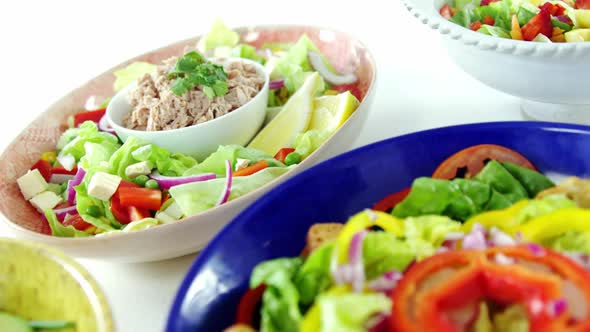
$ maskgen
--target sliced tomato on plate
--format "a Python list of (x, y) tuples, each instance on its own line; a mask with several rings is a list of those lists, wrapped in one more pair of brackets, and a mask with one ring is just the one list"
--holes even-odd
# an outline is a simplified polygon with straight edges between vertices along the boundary
[(513, 150), (499, 145), (491, 144), (481, 144), (464, 149), (456, 153), (441, 163), (432, 175), (433, 178), (444, 179), (453, 179), (459, 177), (469, 178), (478, 174), (488, 161), (493, 160), (500, 162), (510, 162), (529, 169), (536, 170), (533, 164), (521, 154)]
[(411, 191), (411, 187), (402, 190), (398, 192), (391, 194), (375, 204), (372, 208), (372, 210), (385, 212), (395, 207), (399, 203), (404, 200)]

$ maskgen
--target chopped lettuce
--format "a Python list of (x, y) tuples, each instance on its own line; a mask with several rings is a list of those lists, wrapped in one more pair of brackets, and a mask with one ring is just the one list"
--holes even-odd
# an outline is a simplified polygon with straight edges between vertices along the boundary
[(332, 251), (334, 246), (333, 243), (327, 243), (313, 251), (307, 258), (301, 268), (297, 273), (295, 277), (295, 283), (300, 294), (300, 303), (305, 306), (312, 304), (317, 296), (322, 292), (328, 289), (332, 283), (329, 269)]
[(423, 216), (421, 217), (408, 218), (404, 220), (404, 232), (405, 242), (412, 250), (415, 254), (417, 259), (422, 259), (433, 255), (442, 244), (444, 242), (445, 236), (448, 232), (457, 232), (461, 230), (461, 223), (442, 216)]
[(526, 310), (520, 305), (512, 305), (500, 312), (491, 314), (490, 309), (487, 303), (483, 302), (480, 305), (479, 316), (473, 325), (472, 332), (491, 332), (495, 331), (512, 332), (525, 332), (529, 331), (529, 323)]
[(323, 294), (318, 297), (318, 302), (320, 310), (321, 332), (335, 331), (360, 332), (366, 331), (365, 324), (372, 317), (378, 314), (388, 314), (391, 310), (392, 302), (386, 295), (379, 293), (346, 293), (344, 294)]
[(189, 156), (178, 153), (172, 153), (164, 149), (152, 144), (147, 144), (133, 151), (131, 154), (136, 161), (150, 161), (160, 173), (169, 176), (181, 176), (189, 169), (197, 164), (196, 160)]
[(155, 226), (159, 224), (158, 220), (154, 218), (145, 218), (140, 220), (134, 221), (126, 225), (123, 230), (125, 232), (129, 232), (142, 230), (150, 228)]
[(78, 163), (86, 153), (85, 144), (88, 143), (96, 143), (101, 145), (108, 151), (115, 152), (120, 146), (119, 141), (117, 137), (111, 134), (99, 131), (97, 126), (94, 122), (86, 121), (77, 128), (73, 128), (66, 130), (58, 142), (59, 155), (61, 156), (72, 155)]
[(407, 266), (415, 257), (414, 251), (407, 242), (399, 239), (393, 234), (385, 232), (369, 232), (366, 236), (363, 242), (363, 258), (365, 273), (367, 280), (371, 280), (376, 278), (387, 272), (394, 270), (399, 271), (403, 271)]
[(225, 175), (225, 161), (230, 160), (234, 168), (237, 159), (246, 159), (253, 163), (263, 160), (267, 160), (271, 166), (284, 166), (282, 164), (266, 153), (256, 149), (248, 148), (237, 145), (227, 145), (225, 146), (219, 146), (217, 151), (213, 153), (199, 164), (195, 165), (186, 171), (185, 171), (184, 175), (191, 175), (203, 173), (215, 173), (222, 176)]
[[(179, 205), (184, 215), (191, 216), (214, 207), (220, 196), (227, 180), (224, 178), (219, 178), (211, 180), (191, 183), (172, 187), (170, 190), (171, 195)], [(287, 172), (291, 168), (281, 167), (270, 167), (249, 176), (237, 177), (233, 178), (229, 200), (235, 199), (262, 186)]]
[(246, 44), (239, 44), (232, 49), (229, 56), (236, 57), (250, 59), (258, 62), (264, 65), (265, 59), (262, 55), (258, 54), (256, 48), (253, 46)]
[(212, 50), (218, 47), (232, 47), (238, 44), (240, 37), (238, 33), (234, 31), (224, 24), (222, 20), (218, 18), (214, 21), (210, 31), (199, 40), (197, 47), (201, 52), (205, 52), (209, 50)]
[(575, 202), (564, 196), (558, 195), (551, 195), (553, 196), (548, 196), (541, 199), (530, 200), (527, 205), (517, 212), (514, 219), (514, 225), (523, 224), (532, 219), (565, 208), (572, 208), (577, 206)]
[(302, 315), (299, 306), (299, 293), (293, 281), (294, 276), (302, 264), (302, 259), (298, 257), (296, 258), (280, 258), (264, 262), (257, 265), (252, 273), (250, 283), (251, 289), (263, 284), (267, 285), (262, 297), (261, 324), (260, 328), (261, 332), (277, 332), (282, 331), (291, 332), (295, 332), (299, 331), (299, 325), (302, 319)]
[(542, 244), (544, 246), (560, 252), (574, 252), (579, 253), (590, 254), (590, 233), (585, 233), (573, 231), (570, 231), (551, 239)]
[(114, 91), (117, 92), (121, 90), (135, 81), (144, 75), (151, 73), (156, 71), (157, 67), (156, 65), (149, 63), (139, 61), (141, 62), (134, 62), (130, 64), (126, 67), (118, 70), (114, 72), (116, 78), (113, 87)]
[(477, 30), (478, 32), (492, 36), (497, 37), (511, 39), (511, 36), (509, 31), (501, 27), (492, 26), (484, 24), (481, 28)]
[(55, 212), (51, 209), (45, 209), (45, 216), (49, 224), (53, 236), (64, 237), (86, 237), (90, 235), (85, 232), (78, 230), (71, 225), (66, 227), (57, 219)]
[(293, 147), (297, 150), (294, 151), (298, 153), (304, 158), (307, 157), (316, 150), (330, 137), (334, 130), (322, 130), (312, 129), (299, 134), (296, 136)]

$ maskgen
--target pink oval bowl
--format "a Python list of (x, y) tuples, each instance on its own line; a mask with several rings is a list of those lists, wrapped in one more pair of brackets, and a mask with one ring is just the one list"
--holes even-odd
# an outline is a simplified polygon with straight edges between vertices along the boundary
[(0, 211), (17, 236), (57, 247), (72, 256), (122, 262), (151, 261), (175, 257), (195, 252), (203, 248), (217, 232), (245, 207), (273, 187), (318, 162), (346, 151), (357, 137), (365, 122), (375, 94), (376, 66), (372, 55), (362, 43), (349, 34), (325, 28), (306, 26), (254, 26), (235, 29), (241, 34), (241, 41), (259, 47), (268, 42), (295, 42), (302, 34), (306, 33), (334, 65), (337, 70), (344, 71), (353, 70), (359, 78), (358, 87), (362, 100), (358, 108), (336, 133), (317, 150), (300, 164), (281, 177), (254, 191), (220, 206), (172, 224), (161, 225), (150, 229), (104, 237), (68, 238), (55, 237), (43, 234), (44, 225), (38, 213), (22, 196), (15, 180), (25, 173), (40, 157), (43, 152), (54, 150), (58, 138), (66, 128), (65, 124), (68, 117), (80, 111), (88, 97), (93, 95), (108, 96), (113, 94), (114, 71), (136, 61), (159, 62), (184, 51), (185, 47), (196, 45), (199, 37), (184, 40), (131, 59), (107, 71), (66, 95), (37, 117), (8, 147), (0, 159), (0, 197)]

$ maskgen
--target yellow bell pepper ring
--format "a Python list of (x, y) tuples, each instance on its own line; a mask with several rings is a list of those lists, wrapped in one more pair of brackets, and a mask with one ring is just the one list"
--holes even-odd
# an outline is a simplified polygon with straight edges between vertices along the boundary
[(520, 232), (525, 240), (533, 242), (540, 243), (569, 231), (573, 231), (585, 233), (590, 232), (590, 210), (578, 208), (566, 208), (530, 220), (525, 224), (514, 227), (513, 232)]
[(470, 232), (474, 225), (478, 223), (487, 229), (489, 229), (495, 226), (496, 227), (503, 231), (508, 232), (515, 226), (515, 218), (519, 211), (521, 211), (530, 202), (527, 200), (522, 200), (505, 209), (486, 212), (473, 216), (464, 223), (463, 230), (466, 233)]

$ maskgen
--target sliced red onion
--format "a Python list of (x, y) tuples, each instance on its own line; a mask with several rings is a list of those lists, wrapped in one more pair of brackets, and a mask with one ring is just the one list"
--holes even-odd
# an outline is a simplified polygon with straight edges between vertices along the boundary
[(116, 135), (116, 133), (114, 129), (110, 126), (106, 117), (106, 112), (105, 115), (102, 116), (98, 123), (98, 127), (100, 131), (106, 132), (111, 134)]
[(353, 291), (360, 292), (363, 290), (365, 280), (363, 258), (362, 260), (363, 246), (363, 241), (365, 237), (368, 232), (363, 230), (357, 233), (352, 237), (351, 242), (349, 248), (349, 262), (352, 267), (353, 275), (353, 279), (351, 280)]
[(573, 23), (571, 19), (568, 15), (560, 15), (555, 17), (557, 20), (561, 22), (569, 25), (573, 25)]
[(501, 253), (496, 253), (494, 257), (495, 262), (500, 265), (511, 265), (515, 263), (515, 260), (512, 258), (505, 255)]
[(513, 246), (517, 244), (517, 241), (509, 235), (503, 232), (494, 226), (490, 231), (490, 238), (491, 236), (490, 242), (492, 246)]
[(269, 89), (272, 90), (276, 90), (282, 88), (284, 85), (284, 80), (274, 80), (269, 82)]
[(68, 203), (73, 204), (77, 201), (75, 199), (76, 195), (76, 192), (74, 188), (75, 186), (79, 185), (82, 181), (86, 173), (84, 169), (82, 167), (78, 167), (78, 168), (77, 172), (72, 180), (68, 181), (67, 194)]
[(463, 249), (472, 249), (479, 250), (486, 249), (487, 245), (484, 227), (477, 222), (473, 227), (470, 233), (469, 233), (464, 237), (462, 245)]
[(556, 317), (560, 315), (566, 311), (568, 306), (567, 300), (563, 298), (562, 298), (548, 302), (546, 308), (548, 314), (552, 317)]
[(72, 178), (73, 180), (74, 175), (68, 174), (52, 174), (50, 178), (50, 183), (59, 184), (70, 181)]
[(167, 190), (175, 186), (189, 183), (196, 182), (211, 180), (216, 178), (216, 173), (206, 173), (195, 175), (179, 177), (172, 177), (164, 176), (160, 174), (156, 171), (155, 171), (149, 175), (150, 178), (155, 180), (159, 185), (162, 190)]
[(58, 155), (57, 157), (57, 161), (68, 171), (69, 171), (73, 170), (76, 164), (76, 160), (75, 159), (72, 155), (68, 154), (69, 155)]
[(330, 69), (328, 69), (320, 53), (312, 51), (309, 51), (308, 54), (309, 61), (314, 70), (318, 72), (324, 79), (326, 81), (331, 84), (336, 85), (350, 84), (355, 83), (358, 79), (354, 73), (340, 74), (333, 73)]
[(388, 292), (392, 290), (396, 286), (398, 282), (403, 276), (401, 272), (395, 271), (391, 271), (384, 274), (380, 277), (369, 282), (368, 288), (374, 291), (381, 292)]
[(231, 191), (233, 173), (232, 172), (232, 164), (230, 160), (226, 160), (226, 183), (221, 195), (216, 205), (217, 206), (218, 206), (227, 202), (229, 198)]
[(55, 212), (56, 216), (59, 220), (64, 220), (67, 214), (73, 215), (77, 214), (76, 206), (70, 206), (64, 208), (56, 209), (52, 210)]
[(457, 240), (464, 239), (462, 238), (466, 235), (462, 232), (457, 231), (453, 231), (451, 232), (447, 232), (445, 235), (444, 240), (456, 241)]
[(536, 256), (543, 256), (545, 253), (545, 251), (543, 247), (537, 244), (533, 243), (528, 243), (527, 246), (530, 251)]

